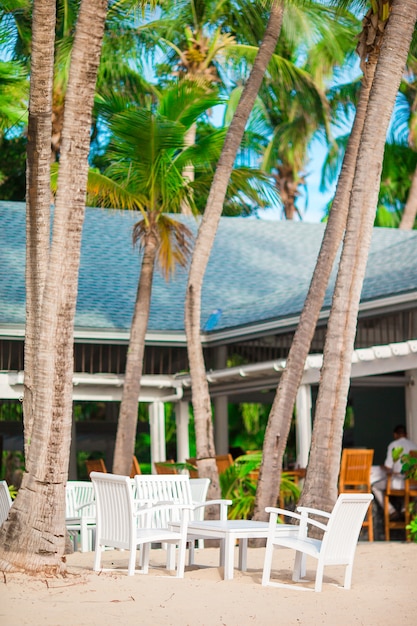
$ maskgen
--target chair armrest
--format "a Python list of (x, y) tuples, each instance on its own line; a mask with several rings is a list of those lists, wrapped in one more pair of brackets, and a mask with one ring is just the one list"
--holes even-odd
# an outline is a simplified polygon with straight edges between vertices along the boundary
[[(270, 526), (274, 526), (276, 524), (278, 515), (284, 515), (291, 518), (296, 519), (300, 521), (299, 528), (299, 532), (300, 536), (306, 536), (307, 532), (307, 524), (309, 524), (317, 527), (324, 531), (327, 531), (327, 526), (315, 520), (309, 518), (305, 511), (306, 511), (306, 507), (299, 507), (304, 510), (302, 514), (299, 514), (279, 508), (275, 507), (266, 507), (265, 510), (266, 512), (270, 513)], [(314, 508), (310, 510), (314, 512)]]
[(308, 507), (301, 506), (297, 507), (297, 511), (298, 511), (303, 514), (303, 513), (312, 514), (318, 515), (329, 519), (331, 516), (331, 514), (322, 510), (321, 510), (316, 509)]
[(294, 512), (290, 511), (277, 507), (266, 507), (265, 510), (266, 512), (274, 515), (274, 516), (278, 517), (278, 515), (284, 515), (287, 517), (289, 517), (300, 520), (303, 519), (301, 515)]
[(79, 511), (85, 508), (95, 504), (96, 503), (95, 500), (92, 500), (88, 502), (83, 504), (76, 507), (76, 511)]
[(219, 519), (223, 521), (227, 520), (227, 510), (228, 506), (232, 505), (232, 500), (224, 499), (220, 499), (216, 500), (210, 500), (199, 503), (192, 506), (194, 510), (213, 505), (220, 505), (220, 512)]

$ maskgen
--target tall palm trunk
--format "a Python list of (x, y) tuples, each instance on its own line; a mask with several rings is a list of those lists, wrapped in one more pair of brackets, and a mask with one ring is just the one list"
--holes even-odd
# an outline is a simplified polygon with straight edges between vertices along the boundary
[(413, 228), (416, 219), (417, 211), (417, 167), (414, 172), (411, 185), (407, 199), (399, 226), (400, 229), (409, 230)]
[(361, 58), (361, 64), (364, 74), (356, 113), (339, 177), (335, 195), (310, 286), (288, 356), (285, 369), (280, 379), (273, 405), (269, 417), (263, 445), (263, 460), (261, 465), (256, 496), (254, 519), (266, 520), (265, 507), (274, 505), (279, 493), (281, 477), (282, 462), (286, 447), (297, 393), (303, 374), (305, 362), (308, 355), (330, 276), (345, 229), (358, 152), (370, 94), (380, 50), (386, 19), (375, 22), (371, 9), (364, 19), (363, 28), (357, 50)]
[(151, 229), (146, 237), (140, 275), (130, 335), (122, 397), (119, 414), (113, 465), (113, 473), (129, 476), (134, 452), (138, 414), (138, 403), (142, 373), (146, 331), (148, 324), (152, 289), (152, 285), (157, 249), (157, 237)]
[(65, 485), (67, 478), (71, 435), (73, 352), (73, 334), (82, 226), (84, 217), (92, 107), (107, 7), (107, 0), (82, 0), (76, 28), (66, 100), (65, 117), (52, 240), (40, 316), (40, 330), (36, 345), (36, 385), (33, 396), (33, 422), (22, 485), (7, 520), (0, 530), (0, 569), (52, 573), (57, 573), (65, 570), (63, 555), (65, 547)]
[(28, 453), (28, 443), (31, 439), (33, 416), (33, 396), (36, 386), (35, 379), (37, 370), (34, 366), (36, 353), (36, 342), (40, 329), (40, 314), (47, 269), (50, 231), (50, 156), (52, 103), (56, 2), (52, 0), (38, 0), (33, 7), (32, 43), (28, 135), (27, 162), (26, 241), (26, 308), (24, 398), (23, 407), (24, 423), (25, 457)]
[(197, 463), (200, 475), (211, 478), (210, 496), (218, 495), (220, 491), (215, 456), (210, 398), (200, 337), (201, 311), (201, 298), (203, 279), (221, 215), (227, 187), (237, 152), (241, 142), (246, 124), (257, 95), (269, 61), (274, 51), (281, 29), (283, 10), (282, 0), (275, 0), (272, 5), (270, 16), (264, 37), (226, 137), (222, 152), (217, 166), (206, 207), (198, 233), (191, 264), (186, 293), (185, 322), (192, 389), (192, 401), (194, 412), (197, 453)]
[(275, 505), (279, 494), (283, 456), (285, 452), (297, 392), (303, 375), (305, 362), (308, 355), (330, 276), (345, 228), (358, 151), (367, 108), (368, 101), (378, 56), (376, 52), (368, 59), (366, 75), (362, 85), (355, 118), (349, 139), (331, 210), (324, 234), (318, 258), (310, 286), (286, 362), (286, 366), (281, 376), (269, 417), (263, 444), (263, 458), (260, 470), (256, 496), (254, 519), (266, 520), (265, 507)]
[(319, 392), (316, 409), (309, 463), (301, 500), (301, 504), (327, 510), (331, 509), (337, 497), (337, 480), (339, 471), (343, 428), (360, 297), (368, 256), (377, 204), (386, 134), (407, 58), (408, 51), (417, 17), (417, 0), (394, 0), (385, 33), (369, 99), (368, 108), (359, 150), (342, 252), (328, 324)]

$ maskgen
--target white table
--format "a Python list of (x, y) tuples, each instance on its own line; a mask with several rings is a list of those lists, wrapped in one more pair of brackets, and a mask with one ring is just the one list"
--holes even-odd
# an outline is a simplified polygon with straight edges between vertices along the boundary
[[(238, 566), (241, 571), (246, 571), (247, 565), (247, 549), (248, 539), (261, 538), (267, 538), (269, 523), (249, 520), (208, 520), (198, 521), (194, 520), (189, 522), (187, 533), (187, 539), (191, 540), (204, 539), (220, 539), (222, 542), (221, 547), (220, 564), (224, 566), (224, 579), (229, 580), (233, 578), (234, 560), (234, 549), (237, 538), (239, 540), (239, 564)], [(298, 534), (298, 526), (286, 524), (277, 524), (277, 533), (286, 535), (291, 534)], [(174, 522), (169, 525), (173, 527), (179, 526), (179, 523)]]

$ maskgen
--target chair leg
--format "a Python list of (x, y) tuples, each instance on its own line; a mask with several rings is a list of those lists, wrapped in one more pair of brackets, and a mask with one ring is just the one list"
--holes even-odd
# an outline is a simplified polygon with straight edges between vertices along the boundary
[(186, 552), (186, 548), (187, 542), (185, 537), (184, 539), (179, 542), (178, 549), (178, 557), (177, 572), (176, 576), (179, 578), (184, 578), (185, 562)]
[(96, 542), (95, 553), (93, 569), (94, 571), (98, 571), (100, 570), (101, 556), (102, 549), (97, 540)]
[(384, 500), (384, 516), (385, 536), (385, 540), (388, 541), (390, 540), (389, 509), (389, 499), (387, 495), (385, 495)]
[(302, 552), (296, 550), (292, 579), (294, 582), (298, 582), (305, 577), (306, 573), (306, 555)]
[(136, 558), (136, 547), (134, 547), (130, 549), (129, 555), (128, 570), (128, 574), (129, 576), (133, 576), (135, 572)]
[(150, 545), (149, 541), (148, 543), (144, 543), (142, 546), (142, 553), (143, 551), (142, 562), (143, 566), (142, 573), (147, 574), (149, 570), (150, 547)]
[(346, 589), (350, 589), (351, 587), (351, 583), (353, 567), (353, 561), (346, 566), (344, 584), (344, 588)]
[(189, 566), (194, 565), (194, 555), (195, 545), (195, 541), (194, 539), (188, 542), (189, 554), (189, 559), (188, 564), (191, 565)]
[(367, 519), (368, 537), (368, 541), (372, 542), (374, 541), (373, 522), (373, 512), (372, 510), (373, 504), (371, 501), (367, 514)]
[(262, 586), (267, 586), (270, 581), (271, 570), (272, 564), (273, 549), (273, 544), (267, 540), (267, 542), (265, 553), (263, 572), (262, 581)]
[(317, 567), (315, 585), (315, 592), (321, 592), (322, 590), (322, 584), (324, 569), (324, 564), (319, 561)]
[(171, 571), (175, 570), (175, 544), (169, 543), (171, 544), (167, 544), (166, 550), (167, 554), (167, 562), (166, 566), (167, 570)]

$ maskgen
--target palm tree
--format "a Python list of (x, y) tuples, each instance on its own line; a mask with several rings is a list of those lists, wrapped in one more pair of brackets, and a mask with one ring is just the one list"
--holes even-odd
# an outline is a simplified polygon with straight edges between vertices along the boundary
[(417, 3), (413, 0), (394, 0), (386, 28), (368, 104), (368, 108), (358, 153), (354, 184), (352, 190), (343, 247), (328, 324), (319, 392), (317, 401), (310, 456), (301, 504), (330, 511), (337, 497), (337, 479), (340, 460), (343, 427), (360, 296), (370, 244), (378, 197), (385, 138), (404, 69), (417, 15)]
[[(50, 0), (35, 0), (33, 8), (33, 51), (31, 79), (35, 81), (31, 95), (31, 112), (35, 117), (34, 130), (43, 128), (41, 147), (39, 135), (29, 133), (29, 166), (32, 170), (28, 177), (28, 230), (32, 246), (28, 256), (28, 285), (34, 295), (30, 302), (32, 307), (39, 302), (38, 333), (33, 339), (34, 357), (30, 365), (25, 361), (25, 372), (33, 376), (30, 440), (26, 440), (26, 468), (20, 489), (9, 515), (0, 531), (0, 568), (4, 571), (18, 570), (55, 574), (65, 571), (64, 555), (65, 543), (65, 487), (68, 470), (72, 415), (73, 334), (82, 226), (84, 216), (92, 106), (107, 7), (106, 0), (82, 0), (79, 10), (66, 98), (66, 111), (61, 154), (61, 160), (51, 246), (48, 240), (37, 238), (34, 231), (40, 218), (49, 218), (39, 201), (34, 207), (31, 203), (37, 183), (37, 176), (48, 178), (42, 171), (35, 171), (40, 162), (35, 160), (34, 149), (36, 145), (42, 148), (42, 155), (50, 154), (52, 85), (55, 20), (54, 11), (55, 3)], [(50, 121), (42, 125), (36, 119), (43, 110)], [(45, 268), (43, 262), (38, 276), (36, 269), (37, 260), (47, 259)], [(49, 175), (49, 161), (44, 158), (45, 168)], [(41, 82), (44, 86), (43, 101), (40, 95)], [(32, 320), (32, 332), (36, 326)]]
[[(319, 11), (316, 3), (308, 3), (302, 7), (292, 4), (286, 8), (281, 37), (274, 57), (277, 61), (270, 69), (260, 92), (270, 139), (263, 151), (262, 168), (271, 174), (279, 191), (285, 219), (294, 219), (296, 213), (301, 218), (297, 202), (308, 166), (308, 147), (312, 139), (319, 131), (327, 143), (331, 142), (330, 131), (331, 106), (326, 96), (326, 85), (340, 67), (349, 62), (354, 52), (355, 41), (354, 36), (357, 29), (357, 21), (349, 12), (343, 11), (336, 12), (334, 8), (320, 6)], [(291, 65), (297, 68), (297, 76), (292, 72), (292, 85), (288, 81)], [(286, 62), (286, 71), (278, 64), (278, 57)]]
[(190, 371), (192, 383), (192, 402), (194, 410), (197, 454), (197, 464), (200, 475), (210, 477), (210, 495), (220, 495), (220, 490), (215, 455), (210, 398), (200, 337), (201, 305), (201, 295), (203, 278), (221, 214), (230, 176), (246, 125), (268, 64), (276, 46), (282, 23), (283, 8), (281, 2), (273, 1), (268, 24), (252, 70), (229, 128), (211, 187), (204, 215), (200, 225), (190, 268), (186, 294), (185, 323)]
[(118, 423), (113, 468), (115, 473), (129, 474), (134, 447), (145, 341), (151, 298), (153, 274), (157, 260), (167, 278), (177, 264), (185, 265), (190, 249), (192, 233), (182, 221), (174, 220), (168, 213), (178, 213), (185, 198), (190, 207), (195, 207), (194, 199), (197, 182), (193, 187), (183, 171), (188, 162), (204, 169), (211, 166), (207, 144), (186, 146), (186, 137), (188, 129), (207, 109), (218, 102), (217, 96), (208, 94), (200, 88), (183, 82), (163, 92), (156, 107), (144, 108), (130, 108), (113, 116), (109, 123), (111, 139), (107, 156), (112, 162), (103, 175), (91, 175), (91, 184), (96, 183), (96, 203), (109, 205), (116, 199), (118, 204), (130, 208), (138, 208), (143, 218), (134, 226), (133, 237), (143, 250), (140, 277), (132, 322), (123, 391)]
[[(366, 23), (369, 27), (362, 32), (362, 41), (369, 41), (367, 47), (362, 50), (364, 75), (356, 115), (344, 159), (336, 191), (315, 269), (307, 296), (287, 359), (286, 368), (281, 377), (269, 418), (264, 440), (263, 457), (258, 484), (255, 509), (255, 519), (265, 519), (265, 507), (273, 505), (278, 497), (283, 456), (285, 452), (296, 396), (302, 377), (305, 361), (308, 354), (334, 261), (342, 239), (346, 224), (350, 194), (354, 179), (357, 157), (367, 110), (369, 96), (373, 81), (386, 19), (375, 26), (370, 18)], [(372, 34), (367, 32), (369, 28), (379, 33), (379, 37), (375, 39)]]

